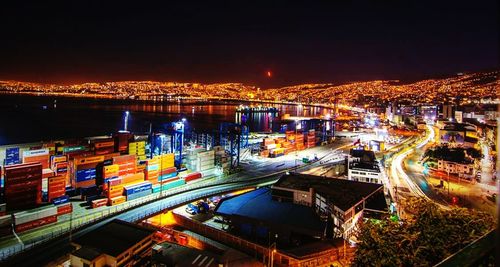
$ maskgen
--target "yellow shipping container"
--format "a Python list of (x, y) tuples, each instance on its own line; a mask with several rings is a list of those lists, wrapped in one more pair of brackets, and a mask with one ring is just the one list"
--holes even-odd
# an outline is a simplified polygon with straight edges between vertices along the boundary
[(108, 203), (112, 206), (120, 204), (125, 202), (126, 201), (126, 197), (124, 196), (118, 196), (120, 197), (115, 197), (110, 199), (110, 203)]
[(105, 175), (107, 173), (114, 173), (119, 171), (119, 165), (117, 164), (112, 164), (114, 165), (110, 165), (104, 166), (104, 171)]

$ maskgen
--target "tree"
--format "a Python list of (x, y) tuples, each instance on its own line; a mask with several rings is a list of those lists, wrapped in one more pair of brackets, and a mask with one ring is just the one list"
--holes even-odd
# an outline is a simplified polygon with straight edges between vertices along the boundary
[(454, 253), (495, 227), (493, 216), (481, 212), (460, 208), (442, 209), (435, 204), (421, 199), (411, 199), (406, 204), (407, 210), (411, 212), (409, 218), (400, 222), (393, 222), (389, 219), (381, 221), (367, 221), (363, 223), (357, 235), (359, 242), (352, 266), (432, 266)]

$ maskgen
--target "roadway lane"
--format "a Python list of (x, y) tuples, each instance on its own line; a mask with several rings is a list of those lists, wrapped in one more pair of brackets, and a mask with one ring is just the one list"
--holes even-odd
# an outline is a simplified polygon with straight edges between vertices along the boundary
[[(415, 161), (411, 160), (408, 164), (405, 163), (408, 157), (419, 158), (424, 151), (425, 146), (434, 139), (434, 131), (432, 127), (426, 124), (426, 136), (422, 139), (418, 139), (409, 147), (398, 152), (394, 157), (391, 164), (390, 171), (393, 186), (397, 188), (397, 193), (395, 194), (397, 203), (399, 203), (399, 197), (405, 198), (405, 192), (412, 194), (414, 196), (421, 197), (434, 202), (444, 208), (447, 208), (447, 204), (440, 195), (436, 194), (431, 185), (427, 181), (426, 177), (420, 172), (413, 172)], [(410, 166), (408, 168), (404, 167), (407, 165)], [(409, 168), (412, 172), (408, 172)]]

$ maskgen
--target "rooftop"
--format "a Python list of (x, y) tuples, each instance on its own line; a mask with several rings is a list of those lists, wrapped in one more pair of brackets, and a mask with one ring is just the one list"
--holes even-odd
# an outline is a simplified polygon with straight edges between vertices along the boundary
[(350, 151), (350, 155), (351, 157), (360, 158), (360, 161), (363, 162), (374, 162), (376, 158), (374, 152), (370, 150), (356, 149), (351, 149)]
[(346, 211), (364, 198), (366, 198), (383, 187), (383, 185), (379, 184), (360, 182), (348, 180), (331, 178), (325, 178), (320, 176), (292, 173), (291, 174), (282, 176), (273, 186), (299, 190), (304, 191), (309, 191), (310, 188), (314, 188), (315, 192), (320, 194), (331, 202), (336, 206), (344, 211)]
[(153, 231), (137, 225), (116, 219), (108, 223), (75, 239), (73, 242), (84, 247), (115, 257), (119, 255), (131, 247), (132, 247), (147, 237), (153, 234)]
[(91, 248), (83, 247), (71, 253), (73, 255), (79, 258), (86, 259), (84, 260), (92, 261), (101, 255), (102, 253)]
[(356, 169), (371, 170), (375, 171), (380, 172), (380, 168), (379, 168), (378, 164), (365, 162), (353, 162), (349, 163), (349, 168), (352, 169)]
[[(305, 230), (311, 231), (317, 233), (323, 233), (325, 224), (314, 211), (313, 209), (309, 207), (288, 202), (281, 202), (272, 200), (271, 189), (264, 187), (232, 198), (222, 199), (216, 208), (215, 213), (219, 215), (234, 216), (240, 216), (266, 222), (277, 226), (281, 225), (285, 225), (293, 227), (298, 231)], [(295, 218), (292, 220), (289, 218)]]

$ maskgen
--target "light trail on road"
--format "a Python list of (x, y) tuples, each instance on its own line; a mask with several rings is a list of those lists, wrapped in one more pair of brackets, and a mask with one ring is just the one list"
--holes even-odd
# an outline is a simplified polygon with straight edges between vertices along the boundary
[(430, 125), (426, 125), (427, 129), (427, 133), (426, 137), (413, 148), (411, 148), (396, 156), (392, 162), (391, 169), (391, 175), (393, 179), (398, 187), (401, 185), (400, 178), (403, 180), (409, 190), (415, 195), (424, 198), (429, 201), (433, 202), (444, 208), (448, 208), (448, 207), (437, 202), (428, 197), (422, 190), (409, 176), (403, 169), (403, 162), (406, 157), (415, 151), (415, 149), (423, 147), (433, 140), (435, 135), (434, 130)]

